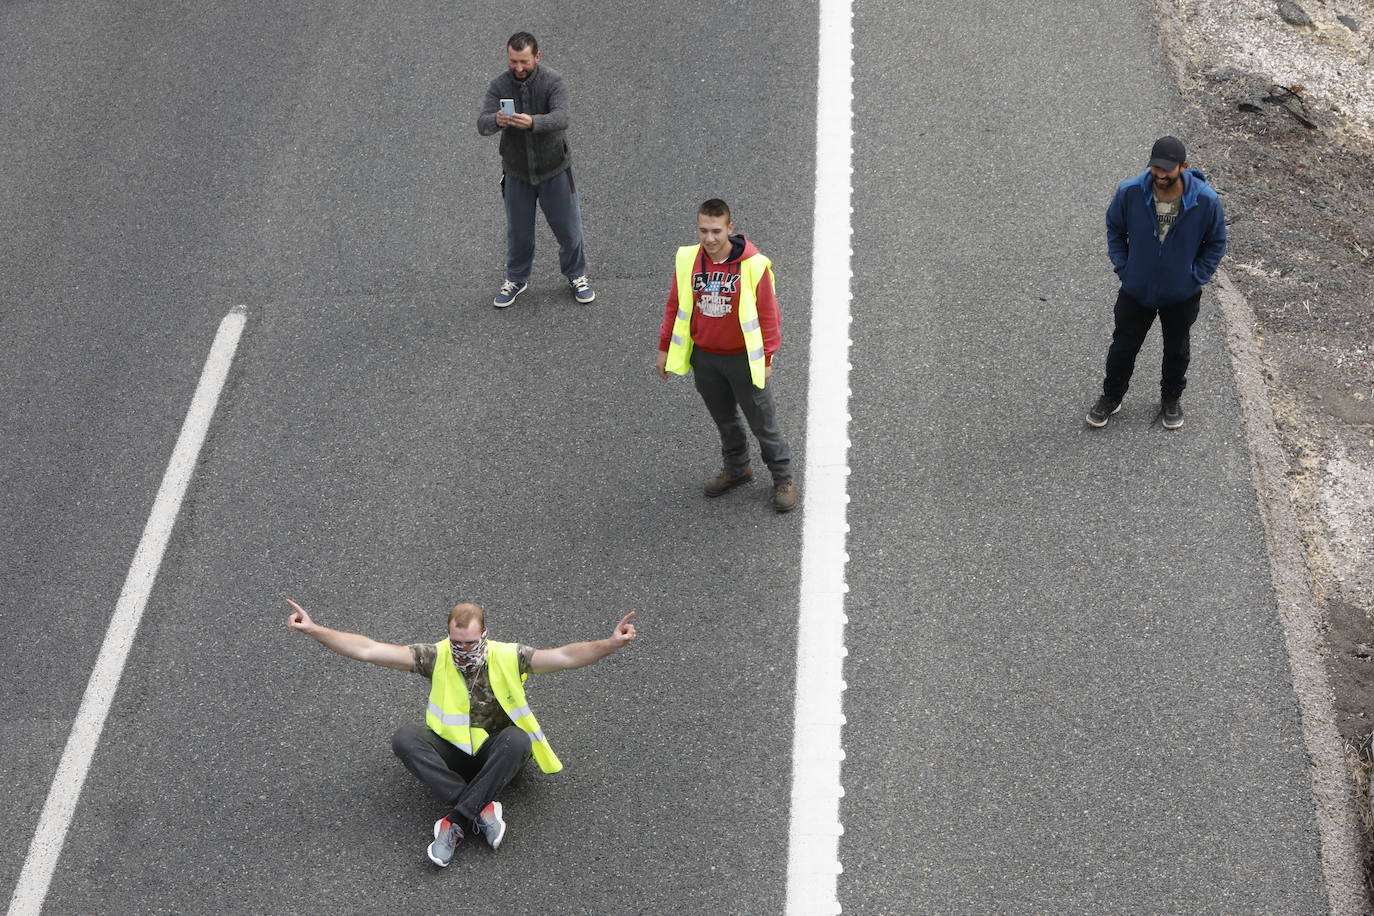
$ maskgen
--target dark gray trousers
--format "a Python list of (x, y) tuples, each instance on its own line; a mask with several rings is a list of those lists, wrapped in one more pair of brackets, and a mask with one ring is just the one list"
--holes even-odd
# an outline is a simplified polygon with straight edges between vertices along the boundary
[(723, 469), (729, 472), (741, 471), (749, 465), (748, 440), (740, 419), (742, 413), (759, 444), (761, 455), (776, 484), (791, 480), (791, 449), (782, 435), (777, 421), (771, 387), (757, 388), (752, 383), (747, 356), (743, 353), (724, 355), (710, 353), (694, 348), (691, 355), (694, 383), (719, 431), (722, 444)]
[(560, 247), (560, 271), (569, 280), (585, 275), (587, 267), (579, 205), (572, 169), (567, 169), (539, 184), (531, 184), (513, 175), (504, 174), (502, 186), (507, 222), (507, 254), (506, 279), (518, 283), (528, 282), (532, 269), (535, 247), (535, 207), (538, 203)]
[(469, 836), (474, 834), (473, 824), (478, 815), (501, 791), (519, 771), (531, 754), (530, 737), (516, 726), (509, 726), (489, 736), (474, 755), (469, 755), (443, 739), (426, 725), (409, 724), (399, 729), (392, 737), (393, 752), (413, 774), (429, 787), (440, 801), (452, 808), (448, 816)]

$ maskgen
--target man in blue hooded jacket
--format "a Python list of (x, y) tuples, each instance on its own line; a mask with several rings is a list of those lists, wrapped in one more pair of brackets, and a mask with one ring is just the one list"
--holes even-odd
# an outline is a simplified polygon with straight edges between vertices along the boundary
[(1147, 171), (1120, 184), (1106, 214), (1108, 253), (1121, 284), (1114, 310), (1115, 325), (1107, 357), (1102, 394), (1086, 416), (1088, 425), (1102, 428), (1119, 409), (1130, 382), (1137, 354), (1157, 314), (1163, 342), (1160, 419), (1165, 429), (1180, 429), (1184, 418), (1180, 402), (1190, 358), (1190, 329), (1198, 316), (1202, 286), (1210, 280), (1226, 251), (1227, 233), (1221, 203), (1202, 172), (1188, 167), (1184, 143), (1169, 135), (1153, 144)]

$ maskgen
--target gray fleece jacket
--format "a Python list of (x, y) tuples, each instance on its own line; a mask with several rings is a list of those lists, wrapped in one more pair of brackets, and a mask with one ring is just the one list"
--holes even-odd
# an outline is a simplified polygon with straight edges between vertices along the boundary
[[(570, 167), (570, 154), (565, 135), (569, 122), (567, 92), (561, 74), (540, 62), (524, 81), (519, 81), (507, 70), (489, 83), (478, 117), (478, 133), (485, 137), (501, 131), (500, 152), (504, 171), (532, 184), (538, 184), (551, 178)], [(514, 99), (516, 112), (531, 114), (533, 129), (501, 128), (496, 124), (496, 115), (502, 98)]]

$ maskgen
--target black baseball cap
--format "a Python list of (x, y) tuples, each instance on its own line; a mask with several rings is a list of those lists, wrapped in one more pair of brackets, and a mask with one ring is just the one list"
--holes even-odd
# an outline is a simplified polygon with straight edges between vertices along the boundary
[(1148, 165), (1171, 171), (1179, 166), (1182, 162), (1186, 161), (1186, 151), (1183, 143), (1178, 138), (1171, 136), (1166, 136), (1160, 138), (1153, 144)]

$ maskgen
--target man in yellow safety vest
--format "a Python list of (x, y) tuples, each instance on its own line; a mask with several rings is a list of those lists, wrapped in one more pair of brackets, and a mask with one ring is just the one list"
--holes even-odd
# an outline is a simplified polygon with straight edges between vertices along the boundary
[(780, 343), (780, 312), (775, 295), (771, 262), (744, 235), (735, 233), (729, 206), (723, 200), (711, 199), (701, 204), (697, 216), (698, 244), (678, 248), (673, 282), (660, 331), (657, 368), (661, 377), (693, 371), (694, 383), (718, 429), (722, 444), (723, 470), (705, 483), (705, 496), (714, 498), (752, 479), (748, 441), (740, 416), (741, 412), (753, 432), (773, 481), (772, 505), (777, 512), (789, 512), (799, 504), (799, 493), (792, 474), (790, 448), (779, 429), (769, 380), (772, 373), (773, 356)]
[(383, 643), (361, 635), (317, 625), (299, 604), (287, 598), (293, 612), (287, 621), (290, 629), (307, 634), (337, 654), (384, 667), (420, 674), (432, 681), (425, 725), (409, 724), (398, 730), (392, 737), (393, 752), (450, 810), (434, 824), (434, 840), (426, 851), (432, 863), (446, 868), (464, 834), (481, 834), (493, 850), (500, 845), (506, 830), (501, 803), (494, 799), (532, 755), (546, 774), (562, 769), (525, 698), (523, 684), (529, 674), (545, 674), (591, 665), (632, 641), (637, 634), (628, 613), (607, 639), (569, 644), (556, 648), (536, 649), (522, 644), (488, 641), (483, 609), (472, 603), (457, 603), (448, 616), (448, 637), (437, 642), (406, 645)]

